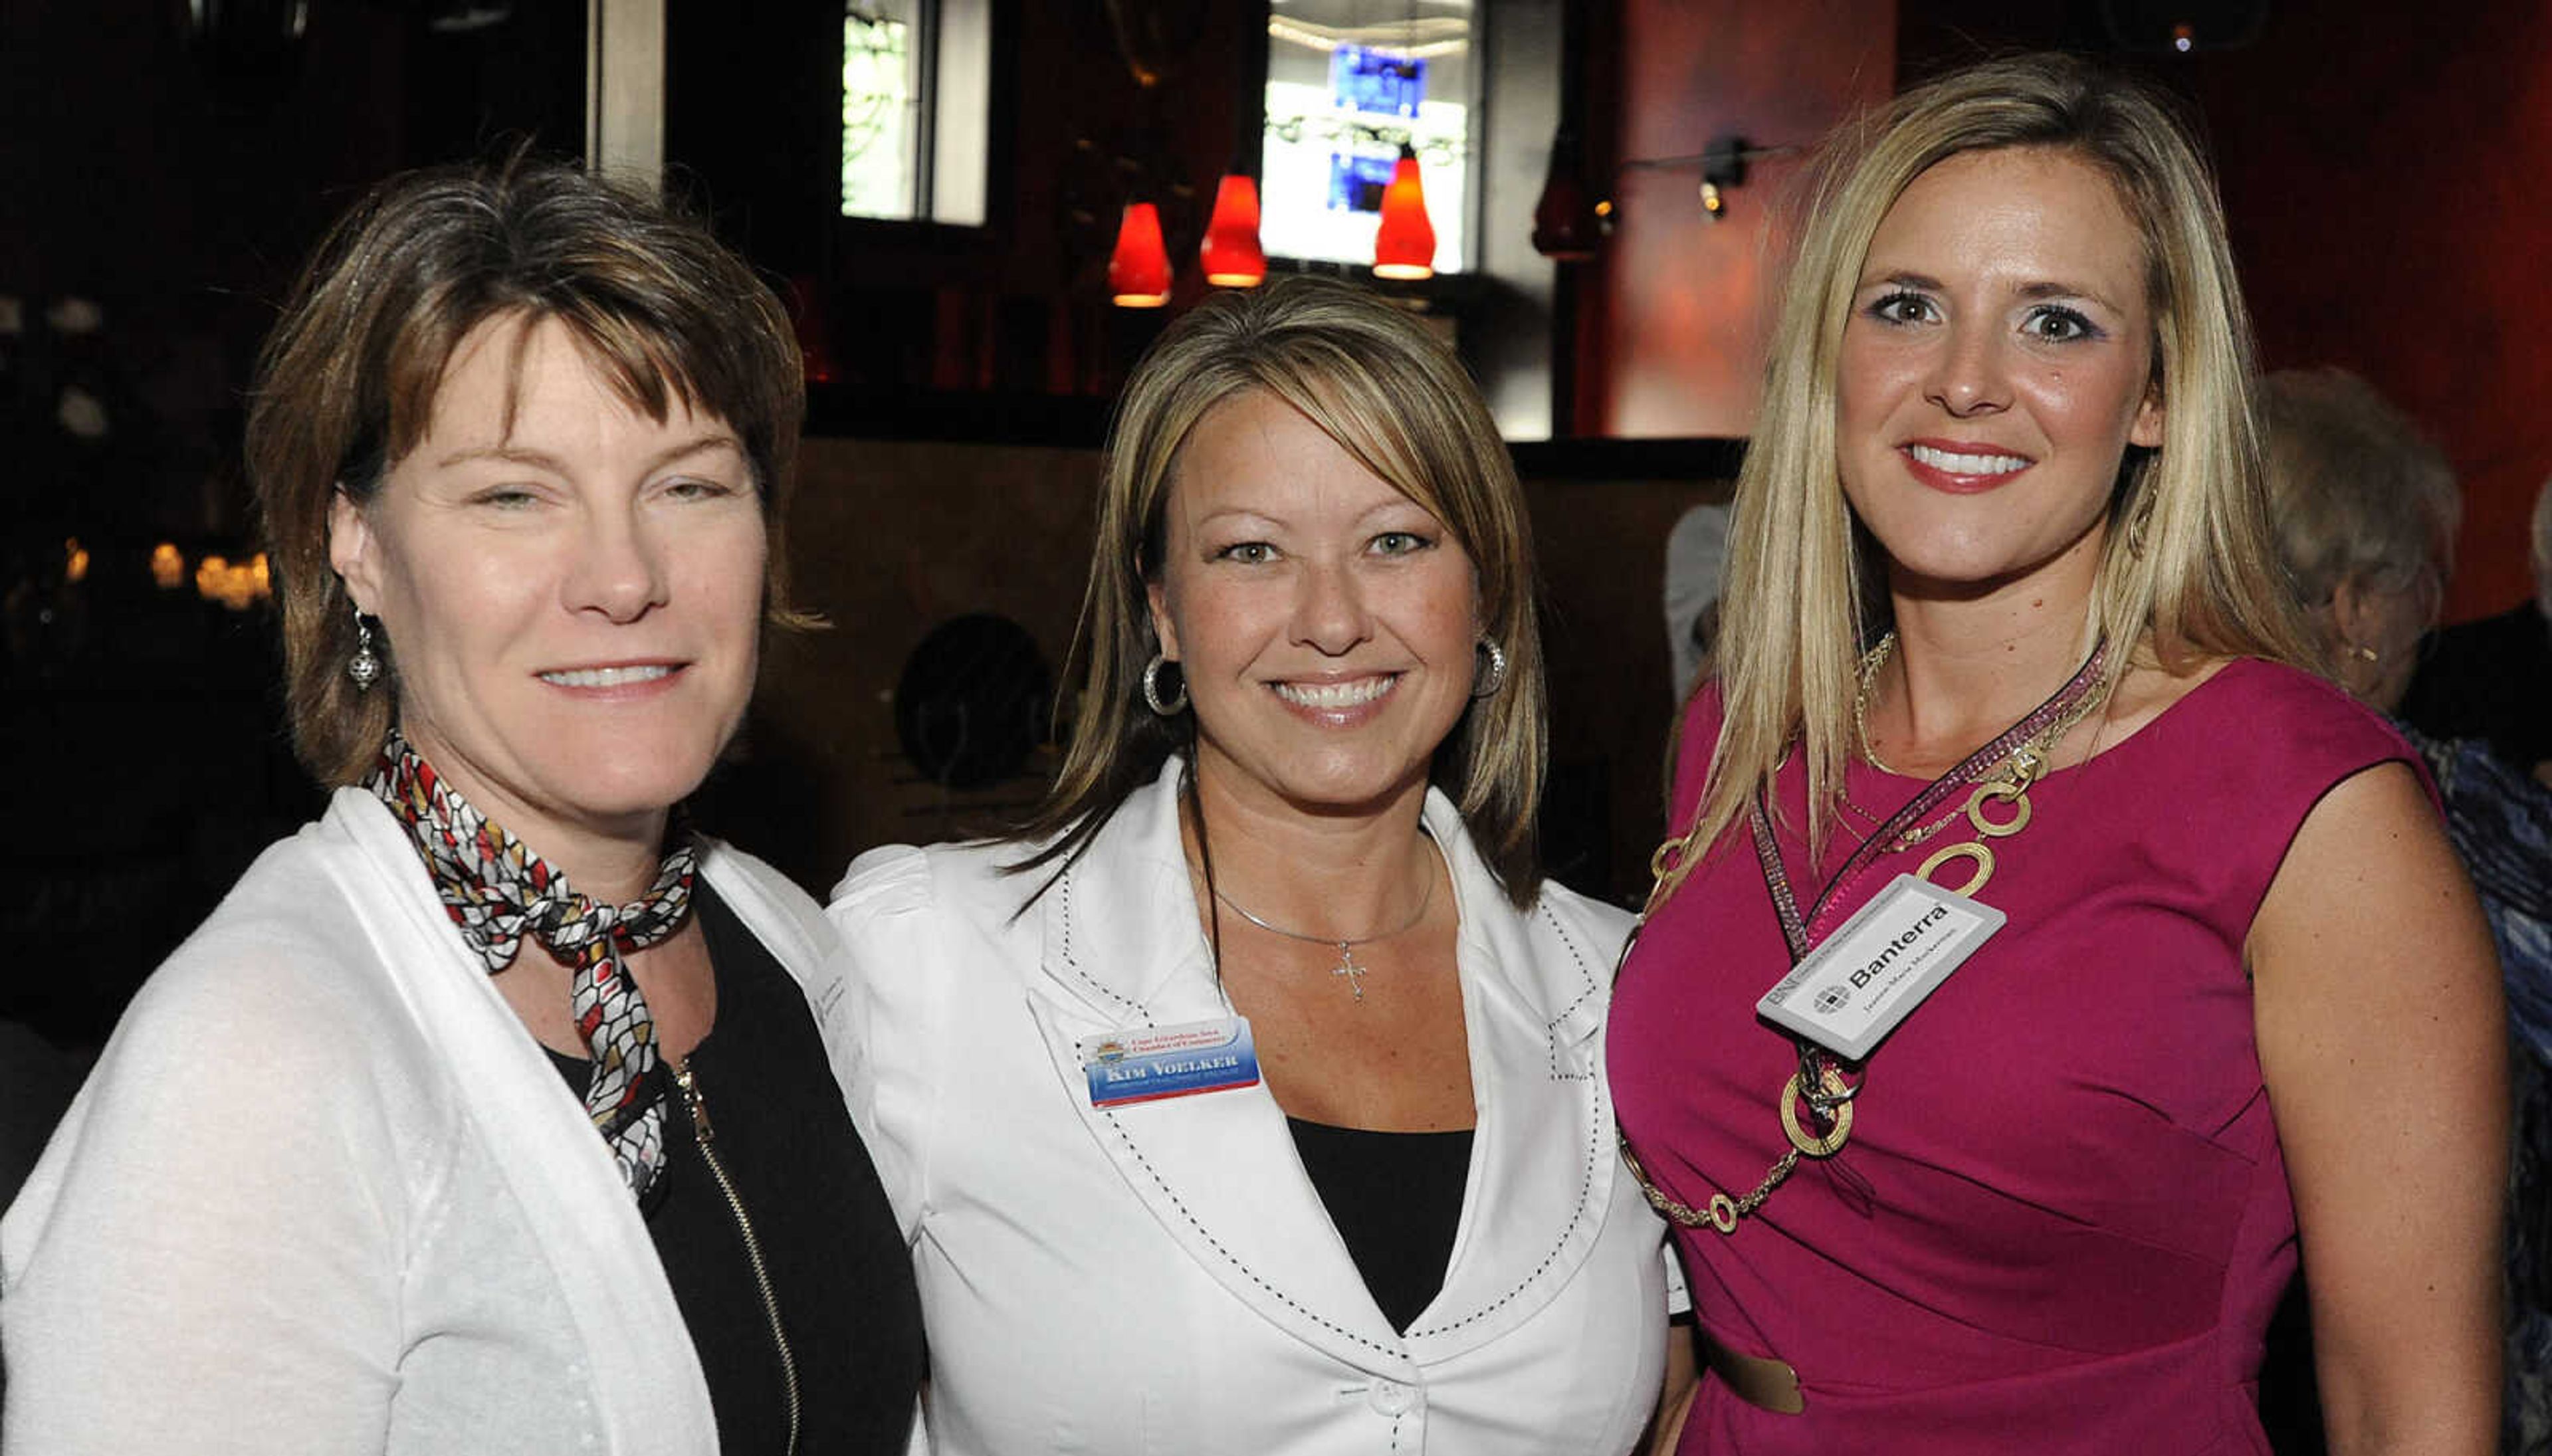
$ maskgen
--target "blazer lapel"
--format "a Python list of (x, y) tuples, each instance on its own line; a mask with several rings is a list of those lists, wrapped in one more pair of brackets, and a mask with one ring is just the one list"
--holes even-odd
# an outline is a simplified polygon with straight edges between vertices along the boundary
[(1293, 1336), (1354, 1367), (1411, 1378), (1416, 1370), (1399, 1335), (1381, 1315), (1301, 1166), (1284, 1115), (1263, 1085), (1102, 1108), (1092, 1106), (1079, 1042), (1127, 1028), (1164, 1027), (1228, 1017), (1201, 929), (1178, 828), (1178, 761), (1172, 760), (1154, 783), (1131, 796), (1105, 831), (1040, 900), (1042, 955), (1029, 1005), (1070, 1101), (1126, 1186), (1183, 1251), (1235, 1298)]
[(1428, 826), (1446, 856), (1461, 912), (1459, 960), (1477, 1117), (1471, 1173), (1459, 1231), (1443, 1290), (1408, 1331), (1407, 1342), (1421, 1361), (1434, 1362), (1475, 1347), (1531, 1318), (1568, 1282), (1598, 1240), (1614, 1194), (1615, 1123), (1599, 1071), (1602, 1017), (1613, 950), (1544, 899), (1529, 912), (1517, 913), (1475, 852), (1449, 799), (1430, 791)]

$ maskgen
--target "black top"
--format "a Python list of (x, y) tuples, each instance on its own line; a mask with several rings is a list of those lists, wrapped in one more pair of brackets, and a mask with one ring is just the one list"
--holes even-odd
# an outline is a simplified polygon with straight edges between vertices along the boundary
[(1460, 1218), (1473, 1141), (1473, 1131), (1402, 1132), (1344, 1128), (1287, 1118), (1303, 1165), (1375, 1301), (1395, 1329), (1405, 1333), (1442, 1287)]
[[(717, 985), (715, 1022), (690, 1057), (695, 1088), (710, 1119), (715, 1149), (758, 1238), (798, 1374), (801, 1453), (904, 1453), (925, 1360), (918, 1300), (908, 1256), (878, 1176), (850, 1121), (803, 994), (778, 961), (699, 881), (693, 894)], [(667, 1162), (643, 1214), (705, 1374), (723, 1452), (736, 1456), (782, 1452), (789, 1432), (786, 1389), (760, 1292), (733, 1213), (698, 1147), (691, 1117), (669, 1074), (665, 1078)], [(551, 1058), (581, 1099), (591, 1064), (553, 1052)]]
[(2485, 738), (2503, 763), (2523, 774), (2552, 757), (2552, 627), (2534, 602), (2527, 601), (2503, 614), (2439, 630), (2423, 646), (2423, 658), (2400, 705), (2398, 715), (2434, 738)]

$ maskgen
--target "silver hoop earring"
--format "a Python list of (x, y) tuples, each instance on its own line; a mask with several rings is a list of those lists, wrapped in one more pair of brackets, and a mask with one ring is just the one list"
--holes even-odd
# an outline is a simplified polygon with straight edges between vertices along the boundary
[(1183, 671), (1179, 675), (1175, 699), (1165, 699), (1159, 688), (1159, 676), (1165, 667), (1177, 670), (1178, 665), (1156, 652), (1141, 675), (1142, 695), (1147, 706), (1156, 714), (1163, 717), (1171, 717), (1186, 709), (1189, 701)]
[(383, 665), (374, 648), (373, 632), (367, 617), (358, 606), (354, 612), (358, 635), (357, 649), (345, 668), (359, 693), (368, 693), (382, 675)]
[(1508, 658), (1501, 646), (1494, 639), (1482, 638), (1477, 645), (1477, 651), (1487, 654), (1486, 668), (1475, 669), (1475, 682), (1470, 695), (1475, 699), (1484, 699), (1494, 696), (1502, 686), (1508, 671)]

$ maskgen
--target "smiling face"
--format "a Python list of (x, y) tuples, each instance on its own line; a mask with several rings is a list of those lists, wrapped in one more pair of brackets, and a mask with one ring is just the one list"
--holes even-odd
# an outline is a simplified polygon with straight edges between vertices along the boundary
[(331, 559), (360, 609), (380, 619), (396, 664), (399, 725), (416, 750), (478, 808), (547, 854), (569, 835), (599, 833), (625, 838), (654, 833), (664, 810), (696, 786), (739, 722), (754, 681), (766, 553), (765, 521), (748, 461), (732, 430), (674, 401), (662, 423), (632, 408), (595, 372), (562, 324), (503, 317), (478, 325), (453, 354), (422, 439), (390, 468), (373, 499), (359, 507), (340, 495), (331, 518)]
[(1462, 715), (1472, 686), (1479, 627), (1474, 564), (1436, 516), (1363, 467), (1314, 423), (1272, 395), (1254, 389), (1218, 405), (1197, 424), (1179, 454), (1164, 513), (1164, 561), (1150, 591), (1152, 620), (1164, 655), (1181, 666), (1198, 725), (1197, 773), (1217, 792), (1264, 808), (1310, 813), (1375, 813), (1424, 790), (1432, 757)]
[(2142, 243), (2107, 177), (2072, 154), (2039, 148), (1958, 154), (1923, 172), (1902, 193), (1873, 235), (1844, 334), (1838, 371), (1838, 448), (1843, 486), (1854, 509), (1888, 554), (1891, 585), (1901, 592), (1975, 595), (2052, 571), (2089, 590), (2125, 448), (2162, 444), (2164, 410), (2153, 382), (2155, 347)]

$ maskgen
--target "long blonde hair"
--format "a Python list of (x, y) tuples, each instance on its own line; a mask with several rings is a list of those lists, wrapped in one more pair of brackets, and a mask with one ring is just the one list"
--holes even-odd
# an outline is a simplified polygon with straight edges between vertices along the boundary
[(1173, 752), (1193, 753), (1194, 715), (1155, 715), (1140, 699), (1142, 674), (1157, 650), (1146, 589), (1163, 565), (1165, 508), (1188, 437), (1214, 407), (1248, 391), (1262, 391), (1302, 413), (1363, 467), (1439, 519), (1475, 566), (1483, 629), (1506, 655), (1507, 671), (1497, 692), (1471, 703), (1434, 759), (1431, 778), (1453, 798), (1478, 849), (1515, 904), (1528, 906), (1539, 891), (1538, 813), (1546, 754), (1546, 697), (1529, 522), (1510, 455), (1475, 385), (1450, 351), (1402, 310), (1364, 291), (1327, 280), (1291, 277), (1245, 293), (1220, 294), (1172, 326), (1140, 362), (1121, 398), (1106, 463), (1092, 567), (1067, 680), (1078, 680), (1080, 713), (1053, 788), (1017, 838), (1046, 844), (1016, 870), (1073, 858)]
[(2108, 176), (2140, 234), (2156, 339), (2154, 387), (2166, 402), (2164, 444), (2130, 451), (2115, 490), (2090, 612), (2090, 631), (2112, 644), (2104, 689), (2137, 661), (2177, 668), (2194, 659), (2246, 655), (2309, 664), (2312, 649), (2281, 585), (2264, 507), (2260, 443), (2252, 403), (2253, 347), (2210, 168), (2173, 103), (2150, 86), (2058, 54), (1986, 62), (1943, 76), (1841, 128), (1821, 152), (1769, 355), (1757, 428), (1739, 476), (1719, 652), (1724, 724), (1687, 843), (1715, 844), (1797, 744), (1806, 764), (1811, 843), (1822, 845), (1849, 756), (1858, 661), (1872, 637), (1878, 581), (1838, 475), (1836, 376), (1842, 338), (1872, 236), (1914, 178), (1953, 155), (2012, 148), (2047, 148), (2078, 158)]

